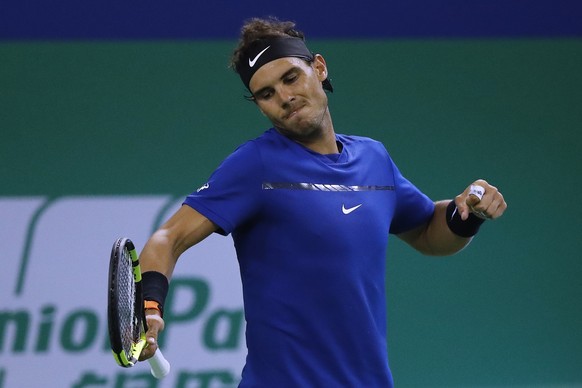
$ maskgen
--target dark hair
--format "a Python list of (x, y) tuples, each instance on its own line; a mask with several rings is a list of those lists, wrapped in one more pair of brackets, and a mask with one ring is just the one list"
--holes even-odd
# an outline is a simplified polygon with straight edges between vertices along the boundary
[(232, 55), (230, 63), (230, 67), (236, 72), (237, 67), (244, 56), (244, 53), (253, 42), (259, 39), (286, 36), (298, 38), (304, 41), (305, 39), (303, 32), (295, 29), (295, 23), (291, 21), (282, 21), (272, 16), (265, 19), (257, 18), (253, 18), (246, 21), (242, 27), (238, 44)]

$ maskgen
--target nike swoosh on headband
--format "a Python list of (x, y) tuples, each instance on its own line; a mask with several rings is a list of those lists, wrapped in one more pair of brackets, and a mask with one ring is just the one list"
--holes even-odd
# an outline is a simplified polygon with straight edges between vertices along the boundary
[(272, 46), (269, 45), (255, 56), (252, 60), (249, 57), (249, 66), (252, 68), (255, 64), (261, 55)]

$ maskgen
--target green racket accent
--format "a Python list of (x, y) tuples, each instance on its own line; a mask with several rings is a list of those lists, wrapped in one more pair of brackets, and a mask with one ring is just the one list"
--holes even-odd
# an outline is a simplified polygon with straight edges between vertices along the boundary
[(138, 358), (146, 343), (145, 338), (145, 333), (142, 339), (137, 343), (132, 345), (130, 352), (131, 356), (129, 360), (125, 351), (116, 352), (115, 350), (111, 350), (118, 365), (129, 368), (133, 366), (138, 362)]
[[(137, 252), (133, 244), (130, 245), (134, 248), (128, 249), (127, 253), (131, 259), (132, 265), (133, 274), (134, 278), (134, 282), (138, 283), (142, 281), (141, 268), (140, 266)], [(127, 244), (126, 242), (126, 246), (127, 248)], [(131, 243), (130, 239), (129, 242)]]

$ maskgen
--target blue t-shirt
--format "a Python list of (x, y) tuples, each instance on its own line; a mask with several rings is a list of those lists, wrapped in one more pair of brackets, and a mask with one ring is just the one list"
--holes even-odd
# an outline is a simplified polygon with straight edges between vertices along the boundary
[(219, 226), (223, 234), (232, 233), (240, 268), (247, 328), (246, 337), (248, 353), (240, 387), (391, 387), (393, 383), (388, 363), (386, 335), (385, 262), (389, 233), (404, 232), (427, 222), (435, 211), (433, 202), (402, 176), (381, 143), (364, 137), (335, 135), (342, 146), (341, 154), (330, 157), (313, 152), (271, 129), (261, 136), (242, 145), (215, 170), (206, 185), (186, 198), (185, 202)]

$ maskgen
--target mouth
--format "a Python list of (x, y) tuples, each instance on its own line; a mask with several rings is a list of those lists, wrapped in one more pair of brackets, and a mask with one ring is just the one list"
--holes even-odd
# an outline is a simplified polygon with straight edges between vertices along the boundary
[(288, 113), (283, 117), (286, 121), (287, 120), (295, 116), (304, 106), (302, 105), (300, 106), (294, 107), (290, 109), (289, 113)]

